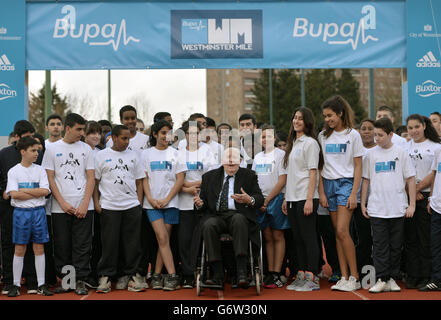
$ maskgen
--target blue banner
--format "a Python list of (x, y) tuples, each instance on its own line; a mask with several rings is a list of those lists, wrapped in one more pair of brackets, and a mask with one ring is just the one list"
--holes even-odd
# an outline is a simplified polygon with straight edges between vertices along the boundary
[(437, 111), (441, 111), (441, 8), (441, 1), (437, 0), (407, 0), (407, 19), (408, 23), (407, 32), (407, 44), (408, 100), (408, 104), (409, 114), (417, 113), (429, 116), (431, 112)]
[(25, 91), (24, 87), (25, 75), (25, 37), (26, 17), (25, 0), (0, 0), (0, 32), (0, 109), (3, 115), (0, 119), (0, 136), (8, 136), (13, 129), (15, 122), (22, 119), (27, 119), (27, 106), (25, 106)]
[(108, 69), (179, 68), (375, 68), (406, 67), (405, 1), (373, 1), (306, 2), (239, 2), (235, 3), (129, 2), (87, 2), (27, 3), (27, 51), (26, 68), (34, 70), (43, 69)]

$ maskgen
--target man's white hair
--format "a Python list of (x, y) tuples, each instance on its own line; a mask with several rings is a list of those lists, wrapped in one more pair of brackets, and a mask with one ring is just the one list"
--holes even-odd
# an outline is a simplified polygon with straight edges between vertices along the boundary
[(223, 151), (222, 158), (222, 164), (229, 164), (230, 162), (230, 156), (232, 159), (232, 163), (235, 164), (240, 164), (240, 150), (237, 148), (233, 147), (229, 147)]

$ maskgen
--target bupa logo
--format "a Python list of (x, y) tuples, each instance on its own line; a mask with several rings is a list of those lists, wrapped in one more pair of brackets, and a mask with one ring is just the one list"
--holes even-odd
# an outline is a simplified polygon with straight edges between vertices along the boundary
[(426, 80), (426, 81), (419, 85), (417, 85), (415, 91), (419, 96), (424, 98), (427, 97), (440, 94), (441, 92), (441, 86), (437, 85), (437, 83), (431, 80)]
[(439, 68), (441, 65), (440, 61), (436, 59), (431, 50), (420, 59), (418, 61), (415, 65), (419, 68)]
[(8, 98), (13, 98), (17, 97), (17, 91), (10, 88), (7, 84), (3, 83), (0, 83), (0, 101), (3, 100), (10, 99)]
[(175, 59), (192, 59), (197, 58), (201, 59), (212, 58), (263, 58), (262, 23), (262, 14), (261, 10), (237, 10), (233, 11), (225, 10), (196, 10), (192, 11), (182, 10), (172, 10), (171, 15), (171, 57)]
[(255, 168), (255, 172), (258, 174), (263, 174), (272, 173), (273, 169), (273, 164), (271, 163), (268, 163), (264, 164), (257, 164)]
[[(350, 44), (353, 50), (357, 50), (359, 43), (366, 44), (369, 40), (374, 41), (378, 41), (379, 39), (371, 35), (366, 34), (367, 30), (376, 30), (376, 8), (372, 5), (364, 5), (361, 10), (362, 17), (359, 19), (358, 23), (352, 22), (346, 22), (340, 25), (334, 22), (328, 23), (312, 23), (306, 18), (296, 18), (294, 23), (293, 36), (295, 38), (300, 38), (308, 36), (315, 38), (321, 38), (322, 41), (331, 45), (345, 45)], [(335, 39), (336, 37), (340, 40)]]
[(437, 172), (440, 173), (441, 173), (441, 162), (439, 162), (438, 165)]
[(165, 170), (170, 171), (172, 170), (172, 163), (168, 161), (152, 161), (150, 164), (151, 171), (161, 171)]
[(15, 71), (15, 65), (11, 63), (6, 54), (2, 54), (4, 55), (0, 56), (0, 71)]
[(191, 171), (194, 171), (203, 170), (203, 163), (199, 161), (195, 162), (186, 162), (187, 169)]
[(333, 154), (342, 153), (346, 153), (347, 149), (347, 144), (326, 144), (326, 148), (325, 149), (326, 153), (335, 153)]
[(127, 33), (126, 20), (122, 18), (119, 24), (110, 24), (108, 23), (101, 26), (95, 23), (87, 24), (76, 24), (76, 10), (74, 6), (70, 5), (66, 5), (62, 7), (61, 13), (66, 15), (60, 19), (56, 19), (54, 27), (53, 38), (58, 39), (67, 38), (78, 39), (82, 39), (83, 42), (91, 46), (112, 46), (114, 51), (118, 51), (121, 44), (126, 46), (131, 42), (140, 42), (140, 40), (132, 36), (128, 36)]
[(375, 171), (376, 173), (387, 172), (394, 172), (396, 168), (396, 161), (389, 161), (387, 162), (379, 162), (375, 163)]

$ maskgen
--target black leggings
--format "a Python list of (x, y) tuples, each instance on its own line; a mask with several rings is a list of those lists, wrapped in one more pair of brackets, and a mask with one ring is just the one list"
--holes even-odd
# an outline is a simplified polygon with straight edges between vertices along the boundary
[(312, 272), (316, 276), (319, 272), (319, 266), (320, 252), (318, 231), (317, 212), (319, 201), (318, 199), (313, 199), (313, 211), (309, 216), (304, 215), (303, 209), (306, 201), (291, 202), (287, 202), (288, 216), (294, 238), (296, 248), (299, 270)]

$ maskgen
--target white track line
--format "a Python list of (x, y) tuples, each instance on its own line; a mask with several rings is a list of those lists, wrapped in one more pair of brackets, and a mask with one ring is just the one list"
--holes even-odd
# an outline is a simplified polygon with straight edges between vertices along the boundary
[(363, 300), (370, 300), (370, 299), (359, 293), (355, 291), (351, 291), (352, 293), (359, 297)]
[(218, 298), (220, 300), (224, 300), (223, 291), (221, 290), (217, 290)]

